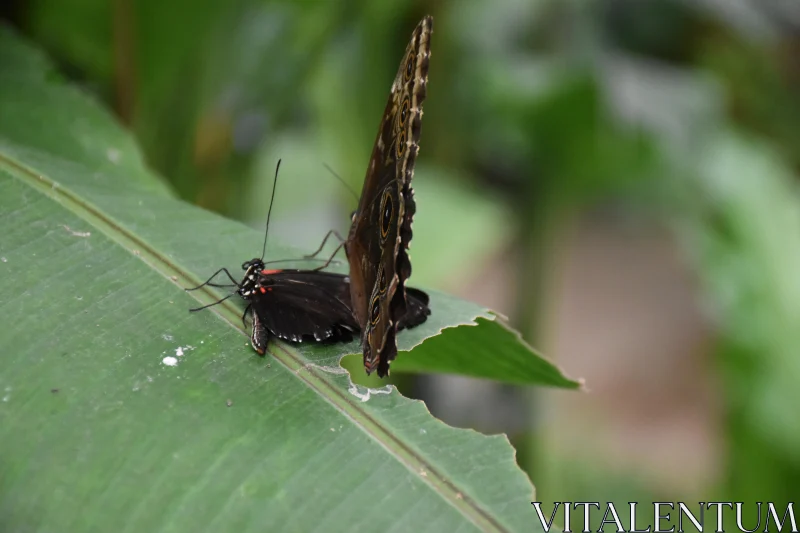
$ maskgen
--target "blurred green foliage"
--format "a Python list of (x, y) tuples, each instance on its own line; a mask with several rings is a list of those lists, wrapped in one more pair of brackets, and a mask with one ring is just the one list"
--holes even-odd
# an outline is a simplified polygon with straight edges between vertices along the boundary
[[(430, 83), (416, 182), (421, 207), (412, 249), (439, 251), (415, 256), (414, 282), (449, 288), (471, 279), (470, 267), (510, 246), (517, 251), (517, 299), (512, 320), (535, 342), (538, 306), (550, 243), (560, 227), (581, 210), (601, 202), (670, 222), (691, 258), (718, 326), (717, 363), (726, 405), (726, 468), (715, 492), (737, 500), (792, 499), (800, 482), (800, 400), (795, 383), (800, 379), (800, 312), (797, 173), (800, 166), (800, 18), (797, 3), (625, 0), (528, 0), (436, 2), (329, 2), (170, 0), (17, 0), (7, 12), (22, 29), (43, 44), (74, 78), (102, 97), (136, 133), (150, 163), (182, 197), (213, 210), (253, 222), (263, 220), (271, 171), (278, 156), (286, 159), (276, 208), (280, 238), (312, 247), (330, 226), (345, 229), (354, 200), (321, 166), (327, 162), (358, 192), (393, 73), (412, 27), (428, 11), (435, 17)], [(603, 499), (610, 484), (619, 498), (635, 499), (639, 480), (618, 488), (629, 473), (601, 472), (571, 488), (562, 477), (552, 490), (539, 483), (542, 498)]]

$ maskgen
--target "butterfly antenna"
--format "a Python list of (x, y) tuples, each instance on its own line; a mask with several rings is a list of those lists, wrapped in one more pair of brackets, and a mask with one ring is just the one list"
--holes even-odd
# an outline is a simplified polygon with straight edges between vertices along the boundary
[(323, 163), (324, 166), (339, 182), (352, 194), (358, 204), (359, 197), (346, 181), (341, 178), (329, 165)]
[(274, 202), (278, 174), (281, 162), (279, 158), (276, 168), (273, 184), (272, 192), (269, 206), (267, 219), (266, 223), (264, 243), (263, 244), (261, 257), (262, 261), (265, 255), (267, 242), (269, 225), (271, 214), (272, 209)]
[[(263, 261), (264, 265), (268, 265), (278, 263), (293, 262), (297, 262), (301, 260), (295, 259), (281, 259), (279, 260)], [(328, 259), (310, 258), (303, 258), (302, 261), (307, 261), (326, 262)], [(335, 261), (331, 264), (341, 264), (341, 261)]]

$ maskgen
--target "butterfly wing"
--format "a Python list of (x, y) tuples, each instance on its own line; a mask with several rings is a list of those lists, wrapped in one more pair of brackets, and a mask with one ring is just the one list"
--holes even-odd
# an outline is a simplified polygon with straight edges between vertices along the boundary
[[(341, 297), (346, 293), (347, 285), (342, 275), (327, 272), (292, 270), (284, 270), (260, 276), (258, 284), (260, 288), (250, 299), (253, 310), (254, 329), (253, 340), (258, 340), (261, 345), (266, 344), (266, 335), (261, 333), (257, 336), (256, 327), (261, 328), (273, 335), (290, 342), (300, 342), (307, 340), (322, 342), (346, 341), (352, 339), (352, 333), (358, 331), (359, 327), (352, 314), (349, 300)], [(261, 353), (258, 346), (254, 343), (254, 348)]]
[(411, 181), (418, 149), (423, 103), (426, 93), (432, 26), (432, 17), (425, 17), (414, 30), (393, 83), (370, 160), (359, 203), (345, 246), (350, 265), (351, 297), (354, 315), (362, 328), (362, 347), (365, 368), (368, 374), (377, 368), (379, 377), (387, 376), (390, 361), (397, 356), (396, 335), (398, 323), (408, 312), (405, 282), (412, 272), (407, 250), (412, 236), (411, 226), (415, 209)]
[[(421, 290), (411, 287), (406, 287), (407, 301), (407, 314), (398, 320), (398, 330), (415, 327), (425, 322), (431, 312), (428, 306), (429, 300), (429, 296)], [(349, 277), (341, 274), (336, 274), (328, 273), (332, 276), (338, 276), (342, 279), (339, 287), (341, 300), (349, 300), (351, 295), (350, 282)]]
[(424, 292), (418, 289), (411, 287), (406, 287), (407, 305), (407, 312), (405, 316), (398, 321), (398, 329), (411, 328), (415, 327), (423, 323), (431, 313), (429, 306), (428, 308), (429, 299), (428, 295)]

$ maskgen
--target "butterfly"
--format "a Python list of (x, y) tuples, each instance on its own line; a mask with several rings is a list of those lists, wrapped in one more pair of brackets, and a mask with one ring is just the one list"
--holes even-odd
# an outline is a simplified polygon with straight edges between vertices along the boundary
[(410, 311), (414, 314), (412, 322), (423, 320), (430, 314), (425, 294), (423, 310), (419, 308), (421, 290), (410, 291), (404, 284), (411, 274), (411, 265), (407, 250), (412, 237), (412, 223), (416, 208), (411, 183), (418, 149), (422, 114), (422, 104), (426, 96), (433, 18), (426, 15), (415, 29), (401, 61), (381, 120), (357, 208), (353, 215), (348, 237), (344, 240), (335, 230), (329, 233), (337, 236), (343, 243), (350, 267), (350, 287), (352, 308), (361, 331), (363, 361), (367, 375), (376, 370), (380, 377), (388, 376), (390, 363), (397, 355), (396, 333)]
[[(283, 269), (267, 269), (267, 264), (264, 260), (269, 224), (280, 164), (279, 160), (276, 171), (261, 258), (255, 258), (241, 264), (244, 274), (241, 281), (237, 281), (226, 268), (221, 268), (204, 283), (188, 290), (196, 290), (206, 285), (216, 287), (237, 287), (234, 292), (211, 304), (189, 310), (194, 312), (216, 305), (237, 294), (248, 303), (242, 316), (243, 324), (247, 330), (247, 315), (251, 317), (251, 345), (257, 353), (264, 356), (270, 337), (276, 337), (289, 342), (311, 341), (325, 343), (350, 341), (360, 329), (352, 311), (350, 297), (350, 281), (347, 275), (317, 270)], [(413, 289), (411, 310), (399, 327), (411, 327), (425, 321), (428, 299), (425, 293)], [(231, 284), (219, 284), (212, 281), (220, 273), (226, 274)]]
[[(242, 264), (245, 274), (236, 292), (249, 303), (244, 315), (251, 311), (252, 317), (251, 345), (260, 355), (264, 355), (270, 336), (275, 336), (285, 341), (294, 342), (312, 341), (319, 342), (346, 342), (352, 340), (352, 334), (359, 331), (359, 326), (355, 319), (350, 306), (350, 286), (349, 277), (343, 274), (321, 271), (289, 269), (266, 269), (262, 259), (257, 258)], [(409, 288), (409, 311), (397, 326), (401, 329), (423, 323), (428, 313), (428, 295), (417, 289)]]

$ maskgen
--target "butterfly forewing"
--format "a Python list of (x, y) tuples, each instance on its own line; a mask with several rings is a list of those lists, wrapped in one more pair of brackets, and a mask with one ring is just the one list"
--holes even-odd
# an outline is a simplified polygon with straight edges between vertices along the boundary
[(295, 342), (306, 340), (321, 342), (344, 341), (352, 339), (352, 333), (360, 329), (352, 314), (349, 300), (341, 298), (348, 285), (343, 275), (325, 272), (294, 270), (280, 270), (261, 275), (258, 281), (258, 289), (251, 301), (254, 319), (254, 330), (257, 323), (274, 335), (284, 340)]
[(411, 227), (415, 206), (410, 184), (417, 155), (423, 103), (426, 93), (432, 26), (432, 17), (425, 17), (415, 29), (397, 72), (381, 122), (368, 166), (360, 200), (345, 246), (350, 265), (352, 306), (355, 315), (362, 328), (362, 346), (365, 368), (369, 374), (376, 369), (381, 377), (388, 374), (389, 362), (396, 356), (397, 350), (395, 337), (399, 321), (405, 317), (408, 311), (405, 282), (412, 272), (407, 252), (412, 235)]

